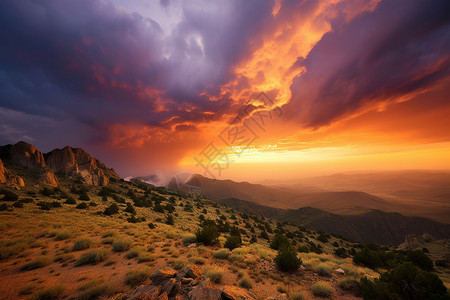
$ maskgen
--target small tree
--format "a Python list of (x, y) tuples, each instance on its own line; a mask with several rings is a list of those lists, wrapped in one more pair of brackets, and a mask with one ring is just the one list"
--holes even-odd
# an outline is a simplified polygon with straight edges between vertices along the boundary
[(278, 251), (278, 253), (275, 259), (275, 262), (279, 270), (287, 272), (292, 272), (298, 270), (298, 269), (302, 262), (297, 256), (297, 254), (295, 250), (291, 245), (286, 245), (288, 246), (281, 247)]
[(219, 235), (218, 232), (217, 227), (214, 222), (205, 222), (205, 225), (200, 229), (196, 232), (197, 241), (206, 245), (210, 245), (216, 243)]
[(274, 238), (271, 243), (269, 247), (273, 249), (276, 250), (282, 249), (281, 248), (289, 245), (290, 243), (288, 239), (285, 235), (277, 233), (278, 234), (275, 234)]

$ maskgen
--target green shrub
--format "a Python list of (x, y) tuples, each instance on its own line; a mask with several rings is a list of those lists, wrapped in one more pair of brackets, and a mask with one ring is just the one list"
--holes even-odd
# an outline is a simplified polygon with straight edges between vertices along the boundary
[(205, 225), (200, 229), (196, 232), (196, 237), (197, 241), (206, 245), (210, 245), (216, 243), (219, 235), (218, 232), (217, 227), (214, 223), (210, 223), (206, 225)]
[(50, 300), (59, 299), (60, 296), (64, 290), (64, 286), (60, 285), (56, 285), (51, 287), (43, 289), (39, 291), (31, 297), (31, 300)]
[(338, 283), (340, 287), (344, 290), (349, 291), (355, 291), (359, 290), (360, 286), (358, 281), (353, 278), (347, 277), (345, 278), (340, 279)]
[(109, 255), (108, 251), (103, 249), (93, 249), (95, 250), (91, 250), (88, 252), (83, 254), (77, 261), (75, 265), (80, 266), (90, 264), (94, 265), (99, 263), (105, 261)]
[(270, 248), (277, 250), (281, 249), (282, 247), (286, 247), (290, 245), (289, 239), (284, 235), (279, 233), (276, 233), (270, 245)]
[(131, 240), (123, 238), (120, 239), (116, 240), (115, 240), (112, 245), (112, 250), (115, 252), (122, 252), (127, 251), (131, 248), (133, 244)]
[(300, 245), (297, 250), (298, 252), (303, 253), (309, 253), (310, 251), (310, 247), (309, 249), (308, 245)]
[(251, 279), (246, 278), (242, 278), (239, 282), (239, 286), (243, 288), (250, 289), (252, 288), (252, 284), (250, 280)]
[(168, 214), (166, 218), (165, 223), (169, 225), (174, 225), (174, 218), (172, 214)]
[(311, 288), (314, 295), (320, 297), (330, 297), (333, 291), (332, 287), (326, 282), (322, 281), (321, 281), (314, 284), (313, 284)]
[(130, 250), (129, 250), (125, 257), (128, 259), (132, 259), (133, 258), (138, 257), (141, 251), (142, 250), (134, 248)]
[(226, 240), (224, 246), (224, 247), (230, 249), (228, 250), (232, 250), (240, 246), (241, 244), (241, 238), (238, 236), (234, 235), (230, 235)]
[(77, 251), (84, 250), (90, 248), (93, 243), (91, 240), (84, 238), (86, 239), (80, 239), (75, 242), (73, 247), (72, 249), (73, 251)]
[(90, 282), (82, 288), (82, 292), (76, 297), (75, 296), (74, 300), (92, 300), (100, 298), (103, 295), (108, 292), (108, 286), (104, 284), (100, 284), (97, 282)]
[(278, 252), (277, 255), (274, 260), (277, 266), (281, 271), (292, 272), (298, 270), (298, 269), (302, 262), (297, 256), (297, 254), (295, 250), (292, 246), (282, 247)]
[(420, 269), (409, 262), (408, 263), (404, 263), (388, 272), (383, 273), (379, 279), (375, 279), (372, 281), (366, 278), (361, 278), (360, 282), (362, 295), (364, 299), (443, 299), (450, 299), (447, 289), (437, 275)]
[(126, 284), (130, 285), (134, 287), (141, 284), (147, 280), (149, 278), (150, 274), (150, 269), (147, 267), (143, 268), (135, 269), (129, 271), (126, 276)]
[(407, 254), (407, 260), (426, 271), (432, 271), (434, 266), (433, 262), (432, 261), (423, 251), (419, 250), (414, 250), (416, 251), (409, 251)]
[(48, 257), (42, 256), (43, 257), (39, 257), (21, 266), (20, 269), (22, 271), (27, 271), (36, 269), (44, 267), (48, 265), (49, 265), (50, 261)]

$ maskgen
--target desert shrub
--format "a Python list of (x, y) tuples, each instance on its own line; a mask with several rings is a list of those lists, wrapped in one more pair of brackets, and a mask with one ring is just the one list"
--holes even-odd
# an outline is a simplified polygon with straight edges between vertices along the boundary
[(203, 274), (208, 278), (214, 283), (220, 283), (221, 280), (225, 272), (225, 271), (223, 268), (215, 266), (212, 266), (208, 267), (203, 270)]
[(292, 246), (286, 246), (278, 250), (278, 253), (274, 260), (278, 268), (282, 271), (290, 272), (295, 271), (298, 269), (302, 262), (297, 256), (297, 254), (295, 250)]
[(147, 253), (149, 252), (143, 252), (145, 253), (140, 253), (138, 257), (138, 261), (139, 263), (148, 262), (154, 261), (156, 258), (157, 257), (153, 254)]
[(125, 210), (124, 211), (132, 214), (135, 215), (136, 213), (135, 209), (132, 204), (128, 202)]
[(116, 192), (113, 188), (104, 186), (105, 187), (102, 187), (98, 193), (98, 196), (110, 196), (116, 193)]
[(372, 281), (364, 277), (360, 281), (362, 295), (364, 299), (445, 299), (450, 299), (450, 296), (446, 288), (440, 278), (435, 274), (419, 269), (411, 263), (407, 262), (395, 268), (388, 272), (383, 273), (379, 279), (375, 279)]
[(51, 287), (43, 289), (39, 291), (31, 297), (31, 300), (50, 300), (59, 299), (60, 296), (64, 290), (64, 286), (60, 285), (56, 285)]
[(137, 248), (132, 248), (134, 249), (129, 250), (125, 256), (127, 259), (131, 259), (139, 256), (139, 255), (141, 251), (141, 250)]
[(42, 210), (51, 210), (52, 206), (53, 207), (51, 203), (50, 202), (42, 201), (35, 204)]
[(333, 291), (332, 287), (326, 282), (322, 281), (316, 282), (318, 283), (313, 284), (311, 288), (314, 295), (320, 297), (330, 297)]
[(148, 222), (148, 226), (150, 229), (154, 229), (156, 226), (156, 225), (150, 222), (149, 224)]
[(181, 260), (174, 260), (171, 264), (174, 269), (177, 270), (181, 270), (185, 265), (185, 261)]
[(448, 268), (449, 264), (448, 264), (447, 260), (437, 260), (436, 259), (435, 264), (437, 267)]
[(221, 249), (217, 251), (213, 254), (214, 259), (215, 258), (220, 259), (226, 259), (230, 256), (231, 252), (227, 249)]
[(323, 243), (327, 243), (330, 237), (330, 235), (328, 234), (322, 233), (321, 232), (317, 238), (317, 240)]
[(89, 203), (89, 206), (94, 207), (98, 205), (96, 202), (92, 201)]
[(132, 242), (131, 240), (123, 238), (117, 240), (115, 240), (112, 245), (112, 250), (115, 252), (122, 252), (127, 251), (131, 248), (133, 243)]
[(309, 245), (300, 245), (297, 249), (298, 252), (303, 253), (309, 253), (310, 251), (309, 247), (307, 246)]
[(193, 256), (195, 257), (191, 257), (189, 260), (193, 263), (197, 265), (204, 265), (205, 263), (205, 259), (201, 257)]
[(23, 208), (24, 205), (23, 202), (19, 201), (15, 201), (17, 202), (14, 202), (12, 206), (18, 208)]
[(194, 243), (198, 240), (196, 240), (196, 235), (190, 234), (186, 234), (188, 235), (185, 235), (182, 239), (183, 244), (187, 245), (190, 244)]
[(423, 251), (419, 250), (414, 250), (416, 251), (409, 251), (407, 254), (407, 260), (411, 262), (424, 270), (429, 271), (433, 270), (434, 265), (432, 261)]
[(106, 231), (103, 235), (102, 233), (102, 238), (115, 237), (119, 234), (115, 231), (110, 231), (112, 230), (108, 231)]
[(81, 193), (79, 197), (79, 200), (86, 201), (90, 201), (90, 199), (89, 195), (85, 192), (83, 193)]
[(252, 284), (250, 280), (251, 279), (249, 279), (245, 277), (243, 278), (239, 281), (238, 285), (243, 288), (250, 289), (252, 288)]
[(31, 261), (21, 266), (20, 269), (22, 271), (27, 271), (36, 269), (41, 268), (47, 266), (50, 262), (49, 258), (44, 256), (40, 256), (42, 257), (38, 257)]
[(11, 191), (7, 190), (2, 190), (1, 189), (0, 194), (3, 194), (3, 196), (4, 197), (0, 198), (1, 201), (7, 201), (14, 202), (19, 200), (19, 195)]
[(46, 197), (51, 197), (54, 193), (53, 191), (46, 187), (43, 188), (43, 189), (39, 191), (40, 194)]
[(106, 208), (105, 209), (104, 214), (106, 215), (110, 215), (108, 216), (115, 214), (119, 212), (119, 206), (118, 208), (117, 204), (114, 203), (112, 204)]
[(358, 291), (360, 286), (358, 281), (353, 278), (349, 277), (344, 278), (340, 279), (338, 283), (340, 287), (344, 290), (349, 291)]
[(332, 268), (329, 264), (323, 263), (321, 263), (315, 267), (315, 272), (319, 274), (321, 276), (331, 276), (332, 272)]
[(100, 282), (92, 281), (85, 285), (81, 288), (81, 292), (78, 296), (73, 299), (76, 300), (92, 300), (100, 298), (103, 295), (108, 292), (108, 286), (104, 284), (100, 284)]
[(87, 204), (83, 202), (83, 203), (78, 204), (75, 208), (78, 209), (87, 209), (88, 207), (88, 205)]
[(80, 266), (90, 264), (94, 265), (99, 263), (105, 261), (109, 255), (108, 251), (103, 249), (93, 249), (95, 250), (91, 250), (88, 252), (83, 254), (77, 261), (75, 265)]
[(334, 254), (339, 257), (344, 258), (348, 257), (348, 256), (347, 252), (345, 248), (338, 248), (334, 250)]
[(228, 236), (225, 242), (224, 247), (230, 249), (228, 250), (232, 250), (240, 246), (241, 242), (241, 238), (239, 236), (233, 235), (229, 235), (231, 236)]
[(355, 254), (353, 258), (353, 262), (356, 264), (361, 265), (367, 266), (366, 267), (374, 269), (375, 268), (384, 266), (385, 264), (379, 252), (372, 250), (368, 248), (365, 248)]
[(73, 235), (73, 233), (67, 230), (62, 230), (64, 231), (60, 231), (56, 232), (55, 237), (56, 240), (59, 241), (65, 240), (71, 238)]
[(3, 203), (0, 205), (0, 211), (4, 211), (8, 210), (9, 206), (7, 204)]
[(68, 198), (67, 198), (65, 202), (66, 204), (70, 204), (72, 205), (77, 204), (76, 200), (74, 198), (70, 197)]
[(214, 222), (212, 223), (208, 223), (196, 232), (196, 237), (197, 241), (206, 245), (210, 245), (216, 243), (219, 235), (218, 232), (217, 227)]
[(130, 285), (133, 287), (141, 284), (149, 278), (150, 274), (150, 269), (146, 267), (145, 268), (141, 268), (130, 270), (126, 275), (126, 281), (125, 279), (126, 284)]
[(292, 292), (289, 296), (289, 300), (305, 300), (306, 298), (305, 294), (301, 291), (296, 291)]
[(172, 214), (168, 214), (166, 219), (165, 222), (166, 224), (170, 225), (174, 225), (174, 218)]
[(93, 243), (90, 239), (83, 238), (85, 239), (80, 239), (75, 242), (72, 249), (73, 251), (77, 251), (84, 250), (90, 248)]
[(279, 233), (276, 233), (273, 239), (270, 244), (270, 248), (275, 249), (273, 250), (278, 250), (283, 247), (290, 245), (289, 239), (284, 235)]

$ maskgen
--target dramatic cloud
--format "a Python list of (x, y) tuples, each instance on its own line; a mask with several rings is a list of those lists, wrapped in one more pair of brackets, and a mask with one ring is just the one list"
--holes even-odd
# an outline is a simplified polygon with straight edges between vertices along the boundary
[[(0, 145), (26, 139), (45, 151), (68, 144), (84, 147), (114, 165), (124, 175), (135, 172), (145, 172), (147, 165), (176, 165), (185, 154), (199, 149), (221, 130), (243, 105), (264, 90), (284, 109), (283, 120), (291, 125), (282, 131), (289, 134), (322, 127), (374, 109), (382, 110), (392, 104), (412, 99), (419, 94), (432, 90), (449, 78), (450, 54), (449, 2), (444, 0), (418, 1), (343, 0), (333, 1), (236, 0), (224, 1), (197, 0), (193, 1), (57, 0), (5, 0), (0, 2)], [(291, 138), (280, 135), (279, 127), (275, 127), (265, 139), (281, 140)]]
[(450, 2), (439, 1), (385, 1), (379, 4), (375, 11), (357, 17), (350, 22), (341, 26), (337, 24), (333, 31), (327, 33), (308, 55), (303, 63), (306, 69), (305, 73), (295, 79), (291, 87), (292, 98), (286, 109), (290, 116), (309, 126), (319, 127), (361, 111), (372, 108), (382, 109), (390, 103), (405, 101), (418, 93), (424, 92), (445, 80), (450, 74)]

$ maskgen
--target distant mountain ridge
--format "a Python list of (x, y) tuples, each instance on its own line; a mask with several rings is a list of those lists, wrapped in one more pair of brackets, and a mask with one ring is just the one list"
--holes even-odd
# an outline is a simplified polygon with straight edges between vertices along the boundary
[(216, 200), (220, 203), (248, 213), (256, 214), (284, 221), (287, 221), (306, 226), (312, 229), (319, 230), (343, 236), (352, 240), (367, 243), (371, 243), (397, 245), (405, 240), (405, 237), (409, 234), (429, 234), (436, 238), (450, 238), (450, 225), (441, 223), (424, 218), (404, 216), (399, 213), (389, 213), (376, 210), (363, 214), (357, 215), (339, 215), (327, 212), (318, 208), (304, 207), (296, 210), (276, 208), (261, 205), (247, 201), (234, 198)]
[[(44, 154), (31, 144), (24, 142), (19, 142), (13, 145), (0, 146), (0, 157), (4, 171), (0, 170), (4, 175), (0, 175), (0, 182), (17, 187), (23, 186), (26, 183), (22, 178), (25, 174), (39, 183), (50, 186), (58, 186), (58, 174), (69, 176), (83, 180), (86, 184), (102, 186), (107, 185), (111, 177), (116, 178), (120, 178), (114, 170), (108, 167), (100, 161), (92, 156), (81, 148), (74, 148), (67, 146), (61, 149), (56, 149)], [(13, 180), (2, 180), (7, 174), (11, 178), (17, 177)]]

